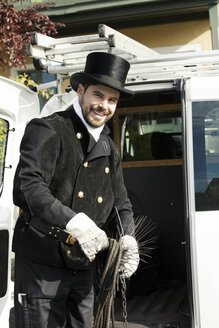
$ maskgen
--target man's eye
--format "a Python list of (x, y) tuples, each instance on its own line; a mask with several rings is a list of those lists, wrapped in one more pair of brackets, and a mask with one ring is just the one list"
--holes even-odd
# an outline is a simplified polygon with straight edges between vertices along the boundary
[(94, 97), (95, 96), (99, 98), (102, 98), (102, 95), (98, 93), (94, 93)]
[(113, 104), (116, 104), (117, 102), (117, 100), (115, 99), (110, 99), (109, 102)]

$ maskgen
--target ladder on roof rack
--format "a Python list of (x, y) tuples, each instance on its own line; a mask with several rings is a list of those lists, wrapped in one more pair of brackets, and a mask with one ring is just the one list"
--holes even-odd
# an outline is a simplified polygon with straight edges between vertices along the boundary
[(111, 28), (103, 24), (98, 25), (98, 34), (68, 37), (56, 39), (48, 36), (37, 33), (32, 33), (30, 44), (27, 44), (26, 49), (27, 55), (33, 57), (35, 60), (35, 65), (37, 65), (39, 69), (45, 70), (49, 73), (71, 74), (76, 71), (79, 71), (83, 69), (88, 54), (93, 51), (104, 51), (113, 53), (122, 56), (128, 60), (138, 56), (147, 56), (156, 54), (155, 51)]
[(219, 75), (219, 50), (192, 52), (161, 54), (111, 28), (101, 23), (98, 27), (98, 34), (68, 37), (58, 39), (36, 33), (31, 36), (31, 42), (27, 46), (27, 55), (34, 58), (35, 67), (40, 70), (45, 70), (50, 73), (69, 75), (73, 73), (84, 69), (86, 57), (91, 51), (105, 51), (117, 54), (128, 60), (131, 66), (127, 79), (127, 85), (137, 81), (141, 82), (160, 81), (169, 79), (173, 80), (186, 77), (211, 75), (215, 74)]

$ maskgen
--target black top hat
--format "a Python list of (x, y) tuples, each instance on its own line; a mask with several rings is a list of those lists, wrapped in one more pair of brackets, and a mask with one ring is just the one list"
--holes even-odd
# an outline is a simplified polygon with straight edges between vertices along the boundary
[(70, 81), (72, 88), (76, 91), (80, 83), (95, 83), (102, 84), (117, 90), (120, 92), (120, 98), (130, 98), (134, 96), (134, 91), (126, 89), (124, 87), (125, 82), (130, 66), (129, 62), (121, 57), (111, 54), (103, 52), (93, 52), (88, 55), (87, 58), (84, 72), (75, 73), (71, 76)]

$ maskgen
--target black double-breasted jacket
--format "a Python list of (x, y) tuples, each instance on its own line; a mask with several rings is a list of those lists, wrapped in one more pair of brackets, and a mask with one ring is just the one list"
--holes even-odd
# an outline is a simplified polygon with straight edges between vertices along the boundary
[[(20, 147), (20, 160), (15, 174), (13, 195), (15, 205), (20, 207), (30, 220), (39, 220), (64, 229), (68, 221), (80, 212), (84, 212), (100, 227), (104, 226), (115, 207), (118, 209), (123, 226), (124, 232), (133, 233), (134, 229), (132, 212), (123, 179), (117, 147), (109, 136), (109, 129), (105, 126), (97, 143), (88, 132), (86, 128), (71, 106), (65, 111), (56, 113), (48, 117), (40, 119), (34, 119), (28, 123)], [(13, 252), (38, 262), (58, 266), (65, 266), (61, 255), (59, 241), (44, 234), (34, 229), (20, 215), (16, 224), (13, 240)]]

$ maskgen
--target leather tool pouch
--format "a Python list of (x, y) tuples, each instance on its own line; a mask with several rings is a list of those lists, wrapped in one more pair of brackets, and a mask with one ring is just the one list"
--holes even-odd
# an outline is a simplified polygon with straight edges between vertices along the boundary
[(89, 268), (89, 266), (91, 263), (84, 253), (82, 251), (78, 242), (76, 241), (71, 245), (64, 243), (66, 242), (60, 241), (61, 250), (62, 256), (66, 265), (69, 269), (76, 270), (85, 270)]

